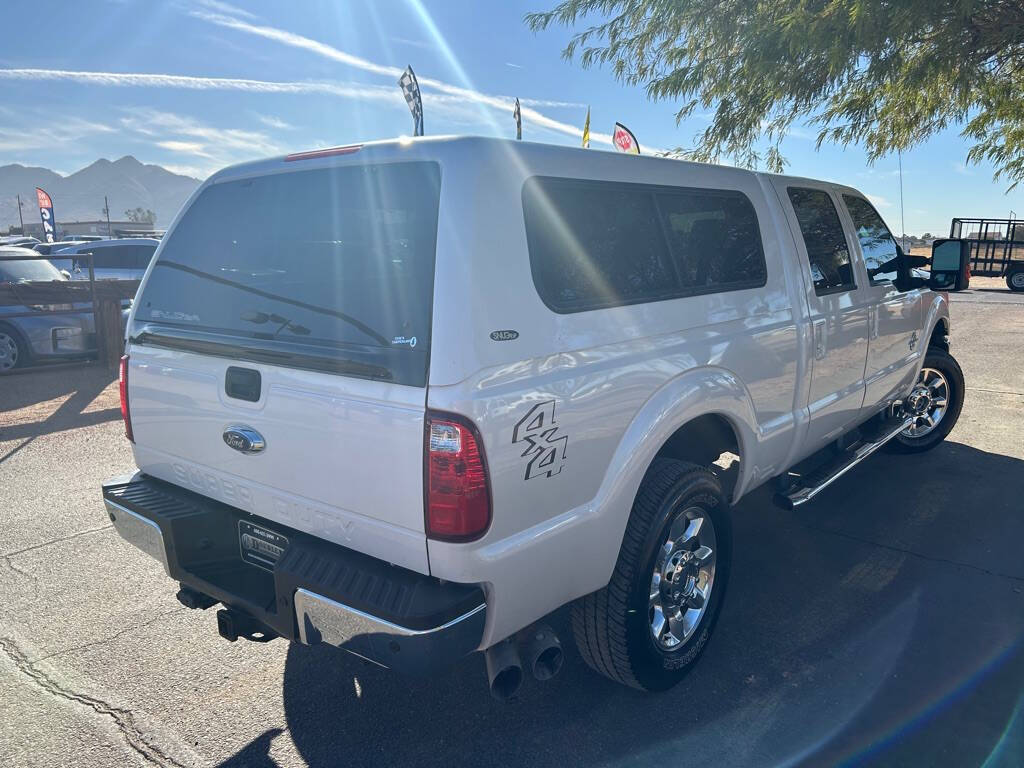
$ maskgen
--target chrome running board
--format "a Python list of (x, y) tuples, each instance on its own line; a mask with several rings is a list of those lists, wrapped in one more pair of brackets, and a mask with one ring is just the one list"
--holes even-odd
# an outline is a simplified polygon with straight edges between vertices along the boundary
[(910, 416), (904, 418), (897, 426), (892, 427), (870, 441), (864, 441), (840, 456), (831, 464), (813, 473), (807, 478), (800, 478), (792, 489), (775, 494), (774, 502), (785, 509), (790, 510), (809, 501), (888, 442), (915, 423), (916, 417)]

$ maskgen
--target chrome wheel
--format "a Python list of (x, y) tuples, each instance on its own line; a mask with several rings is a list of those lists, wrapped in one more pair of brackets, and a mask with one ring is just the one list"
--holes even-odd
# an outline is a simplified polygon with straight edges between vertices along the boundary
[(0, 331), (0, 371), (7, 371), (12, 369), (17, 365), (20, 352), (17, 342), (12, 336), (4, 332)]
[(916, 416), (916, 422), (901, 433), (904, 437), (921, 438), (933, 431), (939, 424), (947, 412), (950, 393), (949, 381), (942, 372), (933, 368), (923, 368), (917, 383), (905, 402), (905, 408), (910, 415)]
[(1011, 288), (1018, 290), (1024, 290), (1024, 269), (1019, 271), (1015, 272), (1010, 276), (1009, 280)]
[(689, 507), (676, 515), (670, 526), (667, 539), (658, 552), (650, 585), (649, 616), (651, 634), (657, 645), (666, 650), (672, 650), (684, 643), (693, 635), (709, 604), (715, 576), (716, 538), (713, 522), (705, 510), (698, 507)]

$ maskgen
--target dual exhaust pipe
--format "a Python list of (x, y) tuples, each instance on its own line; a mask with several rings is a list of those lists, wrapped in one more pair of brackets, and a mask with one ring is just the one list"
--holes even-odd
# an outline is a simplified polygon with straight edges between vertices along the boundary
[(490, 693), (498, 700), (507, 701), (517, 693), (523, 681), (525, 668), (539, 681), (549, 680), (559, 673), (563, 664), (564, 656), (559, 639), (551, 627), (544, 623), (532, 626), (486, 650), (485, 657)]

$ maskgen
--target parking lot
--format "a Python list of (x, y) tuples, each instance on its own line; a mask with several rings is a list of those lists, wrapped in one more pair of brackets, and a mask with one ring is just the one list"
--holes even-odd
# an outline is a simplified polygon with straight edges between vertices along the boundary
[(401, 677), (329, 648), (226, 642), (217, 635), (214, 614), (182, 608), (160, 566), (117, 537), (98, 497), (101, 480), (131, 468), (131, 454), (122, 432), (116, 382), (97, 366), (36, 372), (0, 379), (0, 765), (254, 765), (753, 765), (814, 763), (1017, 766), (1024, 763), (1024, 296), (1010, 293), (1000, 281), (979, 279), (971, 290), (952, 299), (953, 351), (964, 369), (968, 390), (961, 420), (947, 442), (927, 455), (877, 455), (796, 513), (778, 510), (763, 487), (735, 509), (734, 572), (717, 631), (701, 663), (681, 685), (659, 696), (630, 691), (589, 672), (574, 650), (565, 610), (551, 617), (568, 651), (563, 674), (547, 684), (529, 682), (514, 702), (492, 701), (479, 654), (436, 681)]

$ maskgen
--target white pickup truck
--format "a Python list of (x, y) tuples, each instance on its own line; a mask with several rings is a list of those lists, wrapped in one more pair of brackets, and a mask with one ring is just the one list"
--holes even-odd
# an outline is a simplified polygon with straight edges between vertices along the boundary
[(569, 602), (578, 651), (595, 670), (627, 685), (654, 691), (676, 683), (702, 652), (721, 607), (732, 559), (728, 505), (770, 480), (783, 507), (803, 504), (878, 447), (921, 451), (937, 445), (955, 425), (963, 401), (964, 379), (949, 351), (948, 291), (965, 286), (966, 251), (958, 240), (936, 243), (930, 275), (915, 273), (870, 202), (856, 190), (830, 183), (678, 161), (483, 138), (394, 140), (309, 152), (228, 168), (207, 180), (179, 213), (146, 272), (130, 318), (121, 374), (122, 412), (138, 471), (104, 484), (105, 509), (122, 536), (161, 562), (189, 607), (223, 605), (216, 617), (224, 638), (328, 643), (390, 668), (420, 673), (441, 669), (474, 651), (484, 651), (493, 693), (512, 696), (525, 674), (550, 678), (563, 661), (558, 637), (541, 619)]

